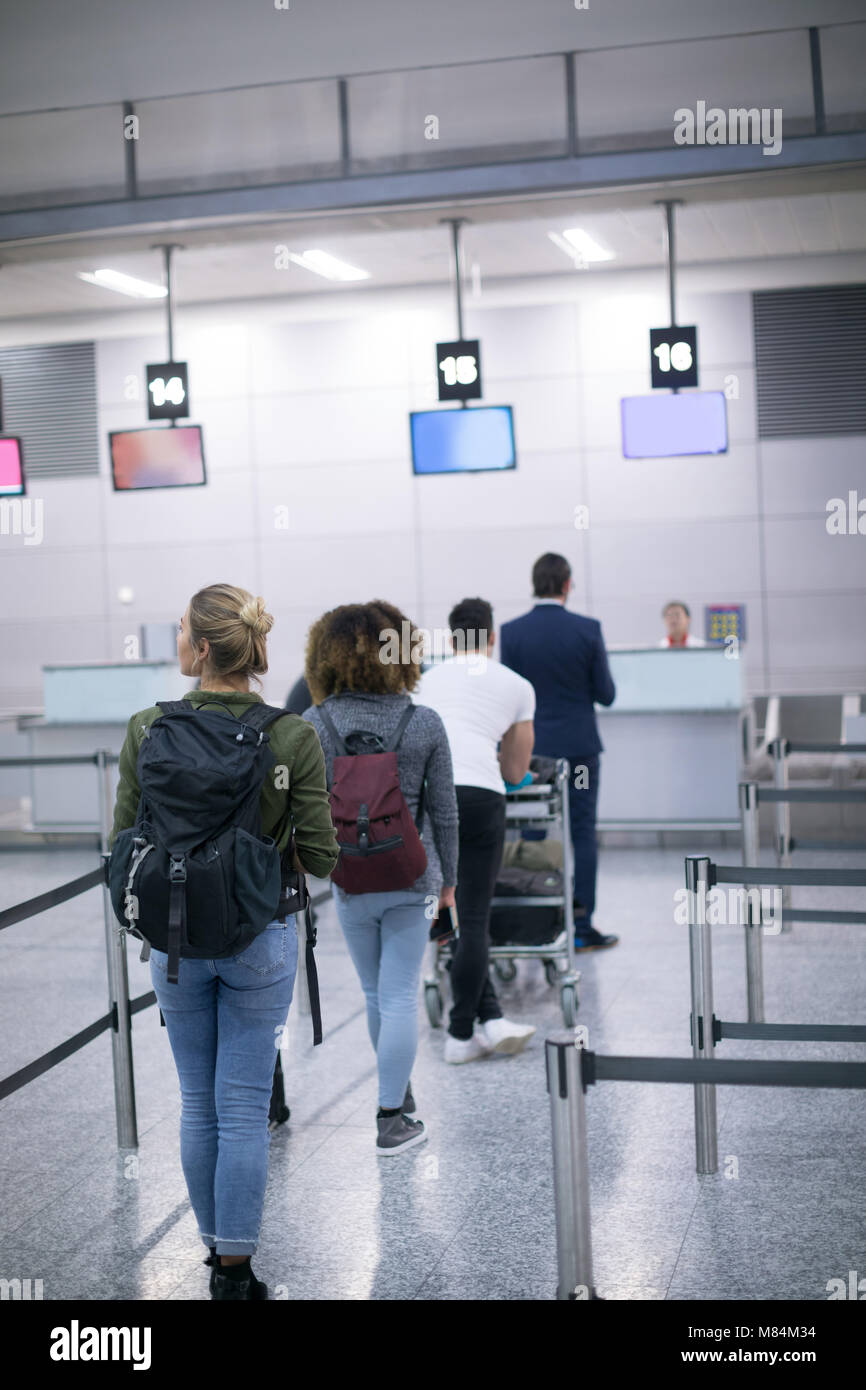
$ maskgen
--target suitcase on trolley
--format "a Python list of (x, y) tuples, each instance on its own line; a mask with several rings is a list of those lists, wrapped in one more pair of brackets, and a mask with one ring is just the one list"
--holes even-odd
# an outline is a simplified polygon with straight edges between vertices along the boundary
[[(492, 945), (545, 945), (555, 941), (563, 929), (563, 910), (561, 906), (542, 902), (536, 905), (522, 903), (513, 907), (497, 904), (490, 910), (490, 939)], [(512, 866), (501, 869), (495, 886), (494, 897), (507, 898), (557, 897), (563, 894), (563, 876), (559, 869), (535, 870)]]

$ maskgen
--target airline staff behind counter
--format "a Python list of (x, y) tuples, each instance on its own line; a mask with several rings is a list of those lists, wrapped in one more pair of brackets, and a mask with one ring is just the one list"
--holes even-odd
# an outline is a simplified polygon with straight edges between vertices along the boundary
[(667, 636), (658, 643), (658, 647), (671, 649), (680, 648), (706, 647), (705, 640), (690, 635), (690, 610), (684, 602), (676, 600), (668, 602), (662, 611), (662, 615), (667, 631)]

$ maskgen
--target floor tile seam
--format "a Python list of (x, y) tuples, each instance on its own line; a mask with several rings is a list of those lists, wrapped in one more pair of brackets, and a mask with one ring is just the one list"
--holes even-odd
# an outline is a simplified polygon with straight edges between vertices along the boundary
[(691, 1212), (686, 1223), (683, 1233), (665, 1290), (664, 1301), (668, 1301), (668, 1295), (673, 1284), (679, 1264), (681, 1260), (685, 1244), (703, 1194), (700, 1185), (695, 1194)]

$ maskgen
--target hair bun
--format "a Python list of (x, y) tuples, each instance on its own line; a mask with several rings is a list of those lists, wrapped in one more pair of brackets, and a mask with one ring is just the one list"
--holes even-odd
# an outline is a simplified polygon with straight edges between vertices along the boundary
[(265, 636), (271, 629), (273, 622), (271, 615), (266, 610), (265, 602), (260, 596), (243, 603), (238, 615), (241, 621), (252, 629), (257, 635)]

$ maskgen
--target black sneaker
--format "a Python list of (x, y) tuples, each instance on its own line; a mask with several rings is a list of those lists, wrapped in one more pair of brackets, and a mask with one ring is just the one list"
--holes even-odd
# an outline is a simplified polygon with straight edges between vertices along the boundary
[(256, 1278), (251, 1269), (249, 1260), (245, 1264), (225, 1267), (217, 1265), (212, 1274), (212, 1299), (224, 1301), (246, 1301), (267, 1300), (268, 1296), (267, 1286)]
[(408, 1082), (401, 1109), (404, 1114), (414, 1114), (416, 1110), (416, 1104), (411, 1087), (411, 1082)]
[(592, 927), (583, 926), (575, 933), (574, 946), (575, 951), (587, 951), (611, 947), (618, 943), (619, 939), (618, 935), (603, 935)]
[(423, 1122), (411, 1119), (402, 1112), (395, 1116), (385, 1116), (377, 1118), (377, 1133), (376, 1148), (379, 1156), (393, 1156), (409, 1148), (426, 1141), (427, 1136)]

